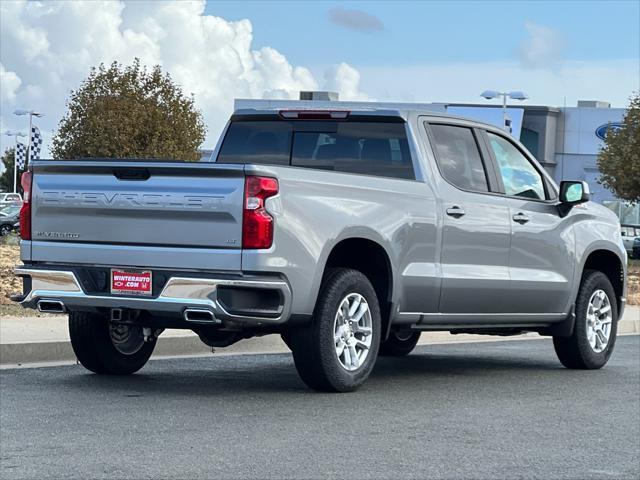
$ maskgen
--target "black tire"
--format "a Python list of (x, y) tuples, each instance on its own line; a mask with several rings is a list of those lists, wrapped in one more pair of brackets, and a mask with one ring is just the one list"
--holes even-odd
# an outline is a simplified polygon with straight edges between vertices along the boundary
[[(566, 368), (575, 369), (599, 369), (607, 363), (613, 351), (616, 339), (618, 315), (617, 306), (617, 298), (608, 277), (599, 271), (587, 270), (583, 275), (575, 306), (576, 320), (573, 333), (570, 337), (553, 337), (554, 348), (559, 360)], [(591, 297), (598, 289), (605, 292), (610, 301), (612, 317), (611, 328), (607, 345), (601, 352), (596, 352), (589, 343), (587, 332), (587, 313)]]
[(153, 352), (156, 341), (146, 342), (134, 353), (128, 354), (123, 353), (117, 349), (111, 339), (109, 327), (109, 322), (105, 317), (95, 314), (72, 312), (69, 315), (69, 331), (72, 347), (79, 362), (87, 369), (97, 374), (120, 375), (128, 375), (136, 372), (144, 366)]
[[(307, 386), (318, 391), (339, 392), (353, 391), (363, 384), (373, 369), (377, 357), (380, 339), (380, 310), (378, 300), (374, 289), (367, 277), (358, 271), (350, 269), (331, 269), (323, 280), (310, 325), (299, 328), (289, 334), (295, 365), (300, 376)], [(336, 343), (334, 337), (334, 323), (338, 309), (343, 300), (352, 293), (360, 294), (367, 302), (371, 316), (371, 345), (363, 362), (358, 368), (350, 371), (343, 367), (336, 353)]]
[(12, 230), (12, 227), (9, 225), (4, 225), (0, 226), (0, 236), (5, 236), (10, 234)]
[(379, 356), (405, 356), (412, 352), (416, 346), (420, 338), (421, 332), (415, 332), (411, 331), (403, 332), (391, 331), (388, 338), (380, 344)]
[(293, 351), (293, 342), (291, 333), (288, 330), (287, 332), (283, 332), (280, 334), (281, 338), (286, 345), (289, 349), (289, 350)]

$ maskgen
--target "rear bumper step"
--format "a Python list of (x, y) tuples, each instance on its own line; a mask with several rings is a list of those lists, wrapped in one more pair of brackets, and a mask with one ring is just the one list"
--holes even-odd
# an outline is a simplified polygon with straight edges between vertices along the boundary
[[(40, 305), (61, 305), (64, 310), (50, 313), (97, 308), (143, 310), (153, 312), (174, 313), (182, 318), (188, 318), (205, 323), (219, 322), (252, 325), (274, 325), (286, 322), (289, 317), (291, 305), (291, 291), (287, 282), (279, 279), (255, 277), (248, 279), (171, 277), (166, 283), (158, 297), (154, 298), (96, 295), (85, 293), (74, 273), (70, 271), (28, 268), (24, 267), (15, 269), (16, 276), (31, 278), (31, 290), (15, 298), (24, 308), (36, 308)], [(262, 312), (258, 316), (249, 309), (244, 311), (235, 307), (232, 311), (218, 298), (219, 288), (230, 289), (265, 291), (277, 295), (280, 304), (269, 312)], [(206, 311), (211, 313), (210, 319)]]

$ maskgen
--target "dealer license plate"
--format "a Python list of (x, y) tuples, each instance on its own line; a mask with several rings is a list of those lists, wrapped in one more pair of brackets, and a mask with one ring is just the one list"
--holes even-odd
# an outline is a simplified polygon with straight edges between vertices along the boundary
[(150, 296), (152, 293), (152, 271), (136, 271), (113, 269), (111, 271), (111, 293), (114, 294), (140, 295), (145, 296)]

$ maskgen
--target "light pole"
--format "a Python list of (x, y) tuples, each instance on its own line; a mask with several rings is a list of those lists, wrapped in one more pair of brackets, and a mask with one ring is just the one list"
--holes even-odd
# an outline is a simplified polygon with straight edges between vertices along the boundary
[(496, 91), (490, 90), (486, 90), (480, 95), (484, 98), (488, 100), (497, 98), (502, 96), (503, 127), (507, 132), (511, 133), (511, 129), (509, 120), (507, 114), (507, 97), (511, 98), (511, 99), (523, 101), (529, 98), (527, 94), (521, 91), (503, 92)]
[(27, 149), (26, 159), (25, 166), (31, 161), (30, 155), (31, 149), (30, 150), (31, 144), (31, 139), (33, 134), (32, 129), (33, 128), (32, 121), (33, 116), (40, 117), (45, 115), (34, 110), (15, 109), (13, 113), (18, 116), (29, 115), (29, 131), (28, 136), (29, 134)]
[(23, 137), (27, 135), (22, 132), (7, 130), (4, 134), (8, 136), (13, 136), (15, 140), (14, 143), (14, 170), (13, 193), (17, 193), (17, 164), (16, 157), (18, 141), (18, 136)]

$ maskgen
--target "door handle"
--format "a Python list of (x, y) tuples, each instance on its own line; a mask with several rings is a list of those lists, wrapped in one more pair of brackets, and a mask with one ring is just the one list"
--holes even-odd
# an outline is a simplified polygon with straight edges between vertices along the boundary
[(446, 209), (446, 214), (450, 216), (455, 218), (459, 218), (465, 215), (465, 213), (466, 213), (464, 209), (458, 206), (454, 206)]
[(513, 220), (516, 222), (521, 224), (525, 224), (530, 221), (530, 218), (528, 216), (521, 212), (519, 212), (513, 216)]
[(147, 168), (114, 168), (113, 171), (113, 175), (120, 180), (128, 180), (145, 181), (149, 179), (151, 175)]

